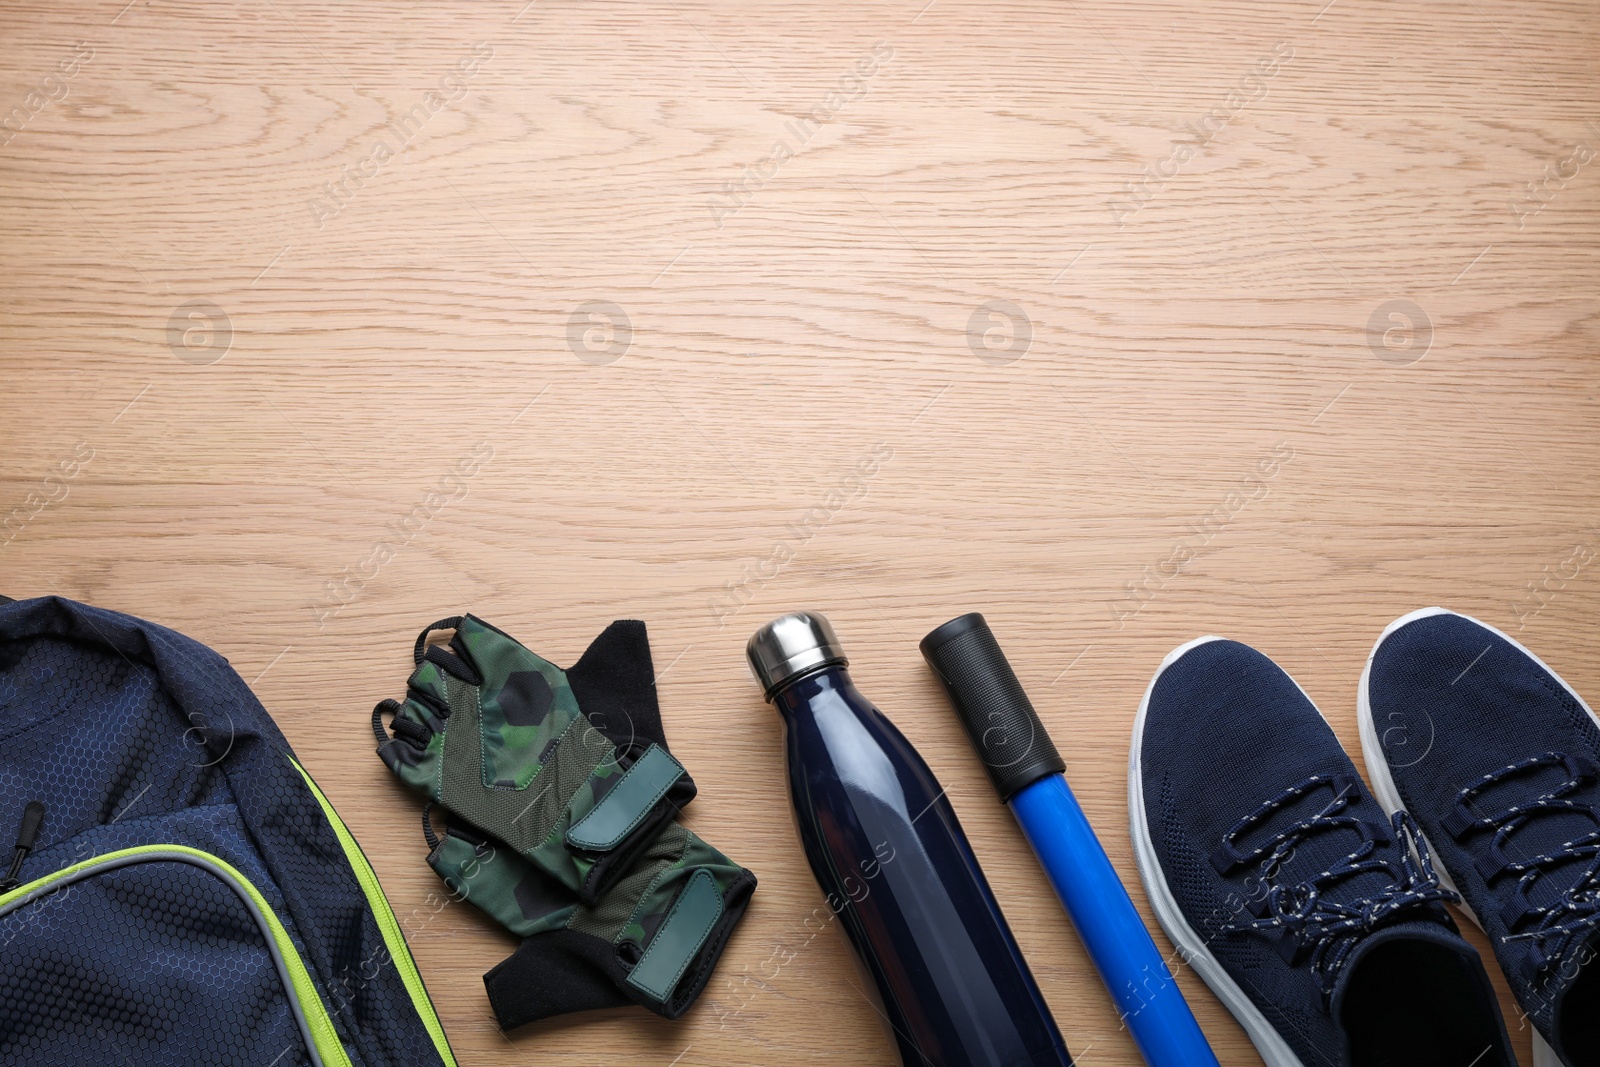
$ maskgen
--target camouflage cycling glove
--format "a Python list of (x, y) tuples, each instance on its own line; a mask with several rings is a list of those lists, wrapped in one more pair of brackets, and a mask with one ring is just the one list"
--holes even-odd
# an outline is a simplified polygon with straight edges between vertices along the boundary
[[(572, 669), (564, 672), (491, 625), (470, 615), (435, 622), (418, 636), (406, 700), (380, 702), (373, 717), (382, 760), (402, 781), (483, 833), (507, 843), (533, 865), (592, 905), (625, 873), (677, 811), (695, 796), (694, 782), (666, 749), (654, 698), (654, 684), (643, 622), (619, 621), (607, 628)], [(448, 648), (426, 644), (430, 632), (453, 629)], [(383, 731), (381, 715), (393, 710), (392, 739)]]
[[(381, 702), (373, 715), (383, 760), (403, 780), (457, 817), (442, 839), (423, 821), (432, 851), (427, 860), (450, 888), (526, 940), (516, 953), (484, 977), (502, 1028), (568, 1012), (637, 1003), (671, 1019), (683, 1014), (703, 988), (757, 883), (753, 874), (671, 820), (672, 811), (694, 797), (693, 783), (666, 750), (644, 623), (613, 622), (570, 671), (562, 672), (488, 624), (469, 616), (433, 624), (419, 637), (407, 702)], [(527, 796), (517, 807), (476, 804), (474, 794)], [(430, 632), (454, 628), (449, 650), (425, 646)], [(382, 730), (381, 715), (395, 710), (394, 740)], [(564, 764), (563, 751), (583, 756)]]

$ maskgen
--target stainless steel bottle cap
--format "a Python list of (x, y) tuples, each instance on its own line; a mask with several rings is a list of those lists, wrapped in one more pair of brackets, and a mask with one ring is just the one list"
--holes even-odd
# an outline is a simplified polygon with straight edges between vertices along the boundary
[(769, 702), (777, 688), (798, 675), (811, 672), (824, 665), (848, 663), (836, 635), (827, 619), (815, 611), (802, 611), (784, 615), (761, 627), (749, 639), (746, 650), (751, 667)]

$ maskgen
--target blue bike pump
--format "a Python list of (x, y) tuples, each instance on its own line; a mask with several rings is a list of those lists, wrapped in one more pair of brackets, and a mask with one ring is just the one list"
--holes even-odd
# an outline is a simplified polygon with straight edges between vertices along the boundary
[(942, 682), (1000, 798), (1011, 808), (1067, 911), (1147, 1064), (1153, 1067), (1218, 1067), (1218, 1062), (1150, 934), (1064, 778), (1064, 764), (982, 615), (970, 612), (931, 631), (920, 644), (923, 655)]

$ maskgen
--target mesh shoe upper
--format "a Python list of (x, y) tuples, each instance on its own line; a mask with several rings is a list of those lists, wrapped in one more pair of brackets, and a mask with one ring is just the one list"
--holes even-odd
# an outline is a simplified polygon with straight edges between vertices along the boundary
[[(1361, 1041), (1341, 1015), (1354, 970), (1375, 946), (1391, 942), (1413, 946), (1391, 951), (1416, 954), (1401, 967), (1447, 968), (1450, 988), (1465, 991), (1480, 1017), (1490, 1014), (1473, 1036), (1501, 1049), (1482, 1063), (1511, 1063), (1491, 991), (1475, 952), (1462, 939), (1441, 903), (1446, 898), (1424, 856), (1412, 855), (1403, 817), (1392, 821), (1370, 794), (1320, 713), (1290, 677), (1261, 653), (1237, 642), (1212, 640), (1194, 645), (1163, 667), (1148, 695), (1138, 760), (1149, 843), (1168, 889), (1196, 938), (1304, 1064), (1376, 1062), (1359, 1055)], [(1355, 994), (1368, 1012), (1375, 995)]]
[(1580, 984), (1600, 920), (1600, 731), (1587, 707), (1556, 676), (1505, 635), (1464, 616), (1438, 611), (1400, 621), (1375, 647), (1363, 685), (1369, 731), (1377, 738), (1382, 764), (1373, 773), (1388, 775), (1399, 800), (1413, 814), (1447, 871), (1489, 936), (1514, 992), (1532, 1022), (1569, 1064), (1600, 1062), (1600, 1030), (1586, 1021), (1600, 1014), (1600, 975)]

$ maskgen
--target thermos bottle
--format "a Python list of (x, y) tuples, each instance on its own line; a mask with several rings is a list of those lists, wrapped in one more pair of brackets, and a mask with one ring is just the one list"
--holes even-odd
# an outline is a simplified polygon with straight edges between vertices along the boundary
[(1067, 1067), (1072, 1060), (944, 792), (923, 760), (892, 723), (857, 691), (846, 671), (846, 659), (828, 621), (818, 613), (802, 612), (782, 616), (755, 632), (746, 649), (757, 679), (784, 719), (789, 783), (801, 841), (815, 875), (875, 984), (906, 1067)]
[(1217, 1060), (1160, 953), (1063, 776), (1065, 766), (982, 615), (971, 612), (932, 630), (920, 644), (924, 657), (942, 681), (1002, 801), (1009, 805), (1046, 871), (1146, 1062), (1154, 1067), (1217, 1067)]

